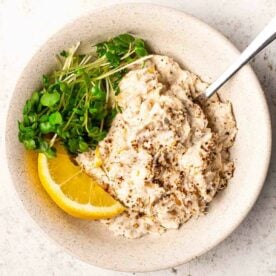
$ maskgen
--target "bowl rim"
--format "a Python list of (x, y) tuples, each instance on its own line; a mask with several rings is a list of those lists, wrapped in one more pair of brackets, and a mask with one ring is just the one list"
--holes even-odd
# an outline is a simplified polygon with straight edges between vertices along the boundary
[[(215, 240), (207, 246), (201, 248), (198, 253), (192, 255), (184, 261), (176, 261), (172, 264), (150, 265), (150, 267), (139, 268), (131, 270), (121, 269), (108, 264), (105, 266), (90, 262), (71, 251), (65, 247), (44, 230), (29, 213), (24, 205), (16, 188), (12, 185), (13, 190), (17, 196), (18, 202), (25, 212), (31, 219), (46, 239), (50, 239), (52, 241), (60, 248), (72, 256), (88, 264), (96, 266), (105, 269), (123, 272), (143, 272), (158, 271), (182, 265), (203, 254), (215, 247), (230, 235), (242, 222), (251, 210), (259, 196), (265, 182), (270, 163), (272, 148), (272, 136), (271, 117), (266, 99), (265, 94), (255, 73), (250, 65), (243, 66), (247, 68), (247, 75), (251, 75), (253, 84), (263, 97), (261, 98), (264, 108), (267, 124), (267, 134), (265, 137), (267, 145), (262, 170), (262, 176), (259, 180), (259, 186), (255, 193), (251, 195), (250, 202), (247, 207), (236, 219), (228, 229)], [(10, 183), (13, 184), (13, 179), (11, 176), (11, 169), (8, 160), (8, 155), (7, 142), (8, 138), (7, 131), (7, 122), (11, 107), (10, 103), (13, 97), (14, 93), (17, 89), (19, 81), (22, 77), (26, 69), (39, 54), (40, 50), (52, 39), (58, 35), (63, 30), (68, 28), (81, 18), (97, 13), (119, 7), (131, 7), (134, 9), (138, 7), (143, 7), (162, 10), (162, 12), (166, 12), (173, 13), (178, 16), (185, 16), (210, 32), (215, 35), (216, 39), (220, 40), (232, 50), (235, 54), (239, 55), (240, 51), (235, 47), (233, 43), (229, 40), (220, 32), (203, 21), (184, 11), (169, 6), (144, 2), (127, 3), (127, 2), (106, 5), (91, 9), (88, 11), (76, 16), (54, 32), (48, 36), (46, 40), (42, 41), (38, 49), (34, 53), (21, 71), (14, 86), (7, 102), (7, 109), (5, 110), (4, 131), (4, 138), (3, 140), (5, 165), (8, 171)]]

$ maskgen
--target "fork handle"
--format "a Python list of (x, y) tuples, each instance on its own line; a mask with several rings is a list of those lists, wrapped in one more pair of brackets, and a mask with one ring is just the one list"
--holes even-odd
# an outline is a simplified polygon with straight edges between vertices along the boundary
[(225, 82), (229, 79), (244, 65), (250, 60), (258, 53), (269, 44), (276, 38), (276, 15), (270, 22), (249, 45), (241, 54), (233, 64), (214, 82), (209, 86), (203, 94), (205, 97), (210, 98)]

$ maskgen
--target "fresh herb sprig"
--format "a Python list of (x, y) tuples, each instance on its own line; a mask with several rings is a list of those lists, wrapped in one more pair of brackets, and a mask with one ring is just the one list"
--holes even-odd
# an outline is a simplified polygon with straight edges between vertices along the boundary
[(23, 109), (23, 117), (22, 121), (18, 122), (19, 132), (19, 139), (28, 150), (36, 150), (44, 153), (50, 158), (55, 156), (55, 151), (54, 144), (58, 139), (66, 147), (71, 154), (75, 155), (81, 152), (85, 152), (90, 148), (94, 148), (105, 136), (113, 119), (120, 110), (120, 108), (115, 100), (115, 96), (119, 93), (119, 82), (127, 71), (129, 67), (150, 57), (146, 49), (144, 41), (129, 34), (122, 34), (108, 41), (95, 45), (92, 52), (82, 55), (76, 53), (79, 47), (79, 43), (67, 51), (62, 51), (57, 57), (60, 64), (60, 70), (53, 71), (53, 73), (43, 77), (43, 84), (42, 89), (34, 92), (31, 97), (27, 100)]

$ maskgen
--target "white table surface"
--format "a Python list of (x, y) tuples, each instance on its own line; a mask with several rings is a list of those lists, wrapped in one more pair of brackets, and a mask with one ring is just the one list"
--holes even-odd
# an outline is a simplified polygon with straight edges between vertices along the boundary
[[(272, 159), (268, 176), (258, 201), (248, 216), (232, 235), (215, 248), (190, 262), (179, 267), (163, 271), (140, 274), (154, 276), (161, 275), (230, 275), (244, 276), (251, 275), (276, 275), (276, 141), (274, 141)], [(3, 124), (9, 96), (21, 71), (29, 59), (45, 40), (67, 22), (87, 11), (96, 7), (124, 1), (90, 0), (0, 0), (0, 117), (1, 121), (0, 126), (1, 156), (3, 152)], [(3, 170), (0, 175), (0, 275), (108, 275), (134, 275), (130, 273), (123, 273), (104, 270), (82, 262), (66, 253), (54, 243), (46, 238), (28, 215), (24, 212), (11, 186), (4, 181), (7, 176), (7, 172)], [(156, 0), (151, 2), (174, 7), (194, 15), (222, 32), (241, 50), (248, 44), (251, 40), (276, 13), (276, 0)], [(273, 124), (273, 134), (276, 135), (276, 41), (259, 55), (252, 63), (253, 67), (261, 82), (269, 103)], [(1, 159), (0, 170), (3, 168)]]

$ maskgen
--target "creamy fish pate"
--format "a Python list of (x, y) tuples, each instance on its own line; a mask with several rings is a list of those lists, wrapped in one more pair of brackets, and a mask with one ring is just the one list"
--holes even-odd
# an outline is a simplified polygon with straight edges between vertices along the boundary
[(165, 56), (154, 55), (151, 59), (142, 64), (135, 66), (120, 82), (120, 93), (116, 99), (123, 112), (117, 115), (106, 138), (99, 143), (97, 150), (78, 155), (77, 160), (88, 174), (96, 178), (103, 187), (127, 208), (125, 212), (114, 218), (102, 221), (116, 234), (131, 238), (137, 238), (149, 233), (161, 233), (168, 229), (175, 229), (192, 217), (197, 217), (206, 212), (206, 208), (218, 191), (224, 188), (233, 174), (234, 164), (230, 159), (228, 150), (232, 146), (236, 133), (236, 125), (230, 102), (222, 103), (216, 95), (207, 102), (195, 103), (194, 98), (207, 88), (207, 84), (203, 82), (194, 74), (186, 70), (182, 70), (174, 60)]

